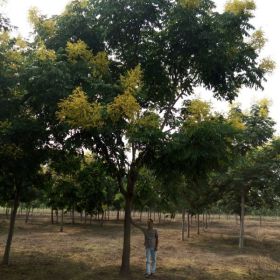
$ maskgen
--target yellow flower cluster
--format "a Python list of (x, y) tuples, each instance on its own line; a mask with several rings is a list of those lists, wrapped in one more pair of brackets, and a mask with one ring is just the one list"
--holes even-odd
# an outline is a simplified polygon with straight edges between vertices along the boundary
[(197, 99), (193, 100), (192, 100), (190, 105), (188, 109), (189, 112), (188, 121), (193, 122), (199, 122), (204, 121), (210, 118), (211, 105), (208, 102)]
[(108, 107), (108, 112), (112, 120), (116, 121), (123, 117), (128, 120), (131, 121), (136, 118), (140, 111), (140, 106), (136, 100), (135, 96), (137, 92), (141, 86), (141, 82), (142, 74), (140, 64), (133, 69), (129, 71), (125, 75), (120, 77), (122, 88), (123, 86), (124, 93), (116, 97), (113, 102)]
[(53, 61), (57, 60), (56, 59), (56, 54), (54, 50), (48, 49), (46, 47), (44, 43), (40, 41), (38, 49), (36, 51), (36, 56), (37, 56), (39, 60), (44, 61), (48, 60)]
[(104, 75), (108, 72), (109, 62), (107, 55), (105, 52), (99, 52), (95, 57), (92, 52), (84, 41), (80, 40), (79, 39), (76, 43), (68, 42), (66, 47), (66, 51), (68, 56), (69, 61), (73, 63), (73, 64), (77, 63), (79, 59), (83, 60), (83, 61), (87, 62), (92, 69), (92, 74), (95, 78), (96, 77)]
[(128, 120), (133, 120), (140, 111), (140, 106), (134, 96), (130, 94), (124, 93), (126, 94), (118, 95), (110, 105), (108, 105), (108, 113), (111, 118), (113, 121), (117, 121), (122, 117), (123, 117)]
[(61, 101), (58, 105), (59, 110), (57, 116), (59, 120), (65, 122), (71, 126), (75, 128), (83, 127), (85, 129), (103, 126), (102, 113), (103, 108), (101, 104), (97, 103), (90, 103), (85, 92), (79, 87), (73, 91), (71, 96), (66, 99)]
[(249, 14), (256, 9), (256, 5), (254, 1), (255, 0), (230, 0), (226, 3), (225, 8), (225, 10), (226, 12), (230, 12), (236, 14), (245, 13), (249, 13)]
[(250, 42), (252, 47), (257, 50), (260, 51), (265, 45), (267, 41), (267, 40), (264, 35), (264, 32), (261, 30), (257, 30), (252, 34), (251, 38), (251, 42)]
[(268, 116), (269, 112), (269, 109), (271, 101), (265, 98), (263, 99), (261, 99), (258, 103), (258, 104), (260, 107), (260, 113), (261, 117), (265, 117), (264, 118)]
[(245, 125), (242, 119), (242, 112), (237, 111), (236, 108), (237, 108), (236, 105), (232, 105), (229, 111), (229, 117), (228, 115), (229, 122), (233, 127), (240, 130), (244, 130), (245, 129)]
[(264, 71), (267, 73), (272, 73), (276, 66), (276, 64), (272, 59), (268, 58), (265, 58), (261, 60), (259, 67)]

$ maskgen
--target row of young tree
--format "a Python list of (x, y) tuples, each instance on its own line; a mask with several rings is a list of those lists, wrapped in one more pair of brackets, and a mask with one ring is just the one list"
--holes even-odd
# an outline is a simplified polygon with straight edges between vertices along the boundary
[(209, 103), (191, 98), (196, 88), (201, 86), (213, 92), (214, 97), (232, 102), (242, 87), (262, 88), (267, 73), (272, 71), (274, 64), (271, 60), (261, 57), (261, 50), (265, 43), (262, 31), (255, 30), (251, 23), (255, 6), (252, 0), (232, 0), (227, 3), (223, 12), (217, 12), (211, 0), (106, 0), (75, 0), (68, 4), (63, 14), (48, 18), (33, 8), (28, 15), (34, 28), (33, 41), (11, 36), (12, 27), (1, 14), (0, 21), (0, 185), (1, 204), (12, 203), (10, 226), (3, 262), (8, 263), (16, 215), (20, 202), (30, 202), (39, 196), (45, 204), (54, 209), (84, 211), (90, 215), (104, 211), (105, 207), (123, 208), (125, 213), (121, 275), (127, 275), (130, 271), (131, 210), (149, 207), (159, 211), (186, 211), (191, 214), (199, 214), (216, 204), (225, 204), (240, 215), (241, 226), (240, 247), (243, 247), (244, 220), (245, 204), (274, 206), (278, 203), (279, 191), (279, 140), (273, 139), (274, 123), (269, 116), (267, 101), (253, 105), (249, 113), (242, 112), (238, 105), (233, 105), (227, 115), (214, 112)]

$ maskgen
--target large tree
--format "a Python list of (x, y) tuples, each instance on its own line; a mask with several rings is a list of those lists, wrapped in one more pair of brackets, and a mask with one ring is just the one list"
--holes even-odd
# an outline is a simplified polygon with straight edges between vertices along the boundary
[[(261, 88), (267, 71), (271, 70), (272, 62), (259, 60), (259, 47), (262, 36), (252, 35), (254, 30), (249, 20), (253, 17), (253, 1), (230, 1), (223, 13), (216, 12), (214, 2), (207, 0), (148, 0), (91, 0), (87, 1), (74, 1), (67, 6), (65, 13), (59, 16), (48, 18), (38, 15), (34, 9), (30, 14), (36, 35), (34, 45), (37, 57), (32, 63), (28, 74), (32, 81), (26, 85), (31, 96), (30, 103), (38, 113), (38, 117), (45, 121), (52, 137), (51, 145), (60, 148), (59, 143), (67, 141), (71, 147), (91, 149), (107, 165), (125, 199), (124, 240), (121, 273), (125, 275), (130, 272), (130, 218), (136, 183), (139, 172), (144, 165), (148, 163), (172, 141), (181, 135), (175, 135), (182, 126), (182, 120), (178, 117), (177, 110), (199, 85), (211, 90), (216, 98), (232, 101), (237, 95), (242, 86)], [(207, 136), (217, 138), (217, 128), (214, 124), (214, 131)], [(58, 109), (59, 124), (53, 115)], [(64, 97), (66, 98), (57, 106), (57, 101)], [(219, 138), (226, 139), (226, 132)]]

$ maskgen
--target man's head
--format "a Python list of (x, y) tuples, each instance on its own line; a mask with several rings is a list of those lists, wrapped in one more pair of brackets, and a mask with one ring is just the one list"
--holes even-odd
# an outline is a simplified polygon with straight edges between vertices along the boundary
[(152, 219), (148, 219), (147, 226), (148, 224), (148, 229), (152, 229), (153, 227), (153, 220)]

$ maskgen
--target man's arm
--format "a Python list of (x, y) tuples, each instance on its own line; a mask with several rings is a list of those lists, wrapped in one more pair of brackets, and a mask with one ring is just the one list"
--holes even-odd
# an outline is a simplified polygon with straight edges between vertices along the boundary
[(143, 232), (144, 235), (145, 233), (145, 229), (139, 225), (135, 223), (132, 219), (131, 217), (130, 220), (130, 221), (132, 225), (139, 229)]

